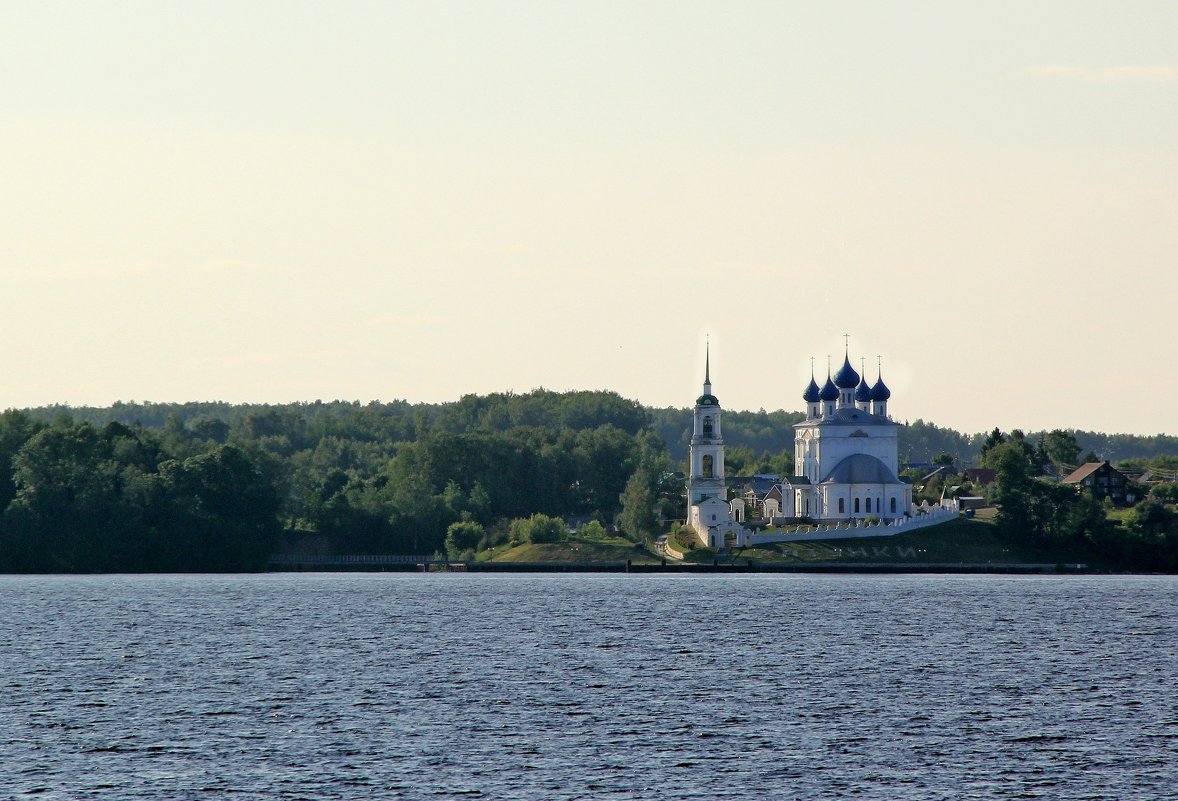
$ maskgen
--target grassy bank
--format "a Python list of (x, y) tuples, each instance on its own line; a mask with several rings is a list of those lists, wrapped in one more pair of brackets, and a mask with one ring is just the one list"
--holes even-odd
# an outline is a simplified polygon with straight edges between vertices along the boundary
[(652, 552), (624, 538), (607, 536), (596, 538), (584, 537), (573, 534), (564, 541), (553, 543), (529, 543), (499, 546), (479, 553), (475, 559), (480, 562), (560, 563), (623, 563), (629, 561), (635, 564), (654, 564), (660, 561)]
[[(992, 513), (972, 520), (962, 518), (939, 525), (889, 537), (875, 537), (822, 542), (775, 543), (741, 550), (720, 557), (720, 562), (760, 565), (780, 565), (814, 563), (877, 564), (901, 565), (906, 564), (1067, 564), (1088, 561), (1066, 552), (1039, 549), (1005, 535), (992, 523)], [(572, 534), (564, 541), (553, 543), (530, 543), (501, 545), (477, 555), (477, 562), (574, 564), (605, 563), (659, 564), (662, 558), (649, 550), (622, 537), (610, 536), (592, 538)], [(686, 563), (711, 563), (716, 553), (711, 549), (697, 547), (687, 554)]]

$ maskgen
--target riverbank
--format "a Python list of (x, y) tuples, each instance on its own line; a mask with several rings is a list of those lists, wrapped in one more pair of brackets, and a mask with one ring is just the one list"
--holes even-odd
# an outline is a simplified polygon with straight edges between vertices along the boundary
[(457, 571), (491, 573), (532, 572), (559, 573), (671, 573), (694, 574), (723, 573), (962, 573), (988, 574), (1128, 573), (1108, 565), (1094, 563), (1083, 555), (1060, 549), (1041, 549), (1003, 534), (997, 526), (986, 520), (959, 519), (929, 528), (885, 538), (878, 537), (824, 542), (779, 543), (722, 554), (698, 547), (685, 562), (667, 558), (618, 537), (608, 541), (580, 539), (574, 534), (565, 542), (514, 546), (477, 554), (474, 559), (448, 560), (440, 556), (370, 556), (274, 557), (268, 570), (294, 572), (384, 572)]
[(789, 573), (911, 574), (1097, 574), (1110, 572), (1079, 563), (877, 563), (825, 562), (794, 564), (755, 563), (748, 560), (737, 559), (710, 564), (667, 562), (669, 563), (543, 562), (424, 562), (412, 564), (403, 562), (377, 563), (345, 563), (326, 561), (312, 561), (272, 565), (269, 572), (442, 572), (493, 573), (583, 573), (676, 574)]

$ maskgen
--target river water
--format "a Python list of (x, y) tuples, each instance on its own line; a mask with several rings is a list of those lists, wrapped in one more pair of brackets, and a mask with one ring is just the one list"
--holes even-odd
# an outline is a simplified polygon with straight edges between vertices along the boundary
[(233, 799), (491, 798), (496, 799), (846, 799), (1160, 799), (1178, 795), (1178, 577), (992, 576), (276, 574), (253, 576), (0, 577), (0, 798)]

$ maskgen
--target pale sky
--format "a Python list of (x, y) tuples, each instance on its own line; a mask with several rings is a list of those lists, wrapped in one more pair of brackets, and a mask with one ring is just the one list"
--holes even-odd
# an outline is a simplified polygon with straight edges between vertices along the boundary
[(711, 334), (714, 390), (726, 408), (799, 410), (813, 355), (822, 379), (828, 353), (839, 366), (845, 332), (855, 361), (882, 356), (893, 416), (966, 430), (1067, 428), (1178, 435), (1178, 2), (1153, 2), (403, 2), (8, 2), (0, 15), (0, 408), (58, 403), (107, 405), (117, 400), (271, 402), (329, 399), (440, 401), (495, 391), (610, 389), (648, 405), (690, 406), (700, 389), (704, 335)]

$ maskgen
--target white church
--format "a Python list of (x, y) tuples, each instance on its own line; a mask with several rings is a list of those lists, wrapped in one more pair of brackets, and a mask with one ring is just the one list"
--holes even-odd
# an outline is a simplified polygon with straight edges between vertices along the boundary
[[(872, 518), (888, 521), (912, 515), (912, 487), (898, 478), (898, 425), (887, 414), (890, 392), (880, 375), (872, 386), (852, 367), (847, 353), (842, 367), (819, 388), (813, 376), (802, 397), (806, 404), (806, 419), (795, 425), (795, 475), (782, 479), (765, 499), (765, 518), (791, 520), (805, 519), (828, 524)], [(744, 500), (739, 498), (728, 501), (724, 470), (724, 447), (721, 425), (721, 407), (710, 385), (710, 352), (706, 355), (703, 394), (696, 400), (687, 484), (689, 524), (705, 547), (743, 547), (752, 531), (744, 527)]]

